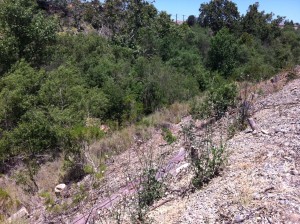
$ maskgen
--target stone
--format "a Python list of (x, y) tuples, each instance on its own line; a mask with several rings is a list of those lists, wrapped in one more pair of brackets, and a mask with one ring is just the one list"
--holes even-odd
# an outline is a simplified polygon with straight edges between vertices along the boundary
[(29, 214), (26, 208), (24, 207), (22, 207), (19, 211), (12, 215), (8, 220), (9, 223), (16, 221), (20, 221), (20, 219), (25, 219), (29, 217)]
[(268, 135), (269, 133), (267, 130), (261, 129), (261, 132), (264, 134)]
[(294, 169), (292, 169), (291, 171), (290, 169), (290, 174), (293, 175), (298, 175), (298, 171)]
[(186, 163), (180, 166), (181, 167), (176, 168), (176, 174), (180, 173), (181, 171), (189, 167), (191, 165), (188, 163)]
[(245, 219), (243, 215), (237, 215), (234, 219), (234, 223), (240, 223), (244, 221)]
[(58, 184), (55, 188), (54, 190), (56, 194), (57, 193), (59, 194), (66, 188), (66, 184)]
[(260, 200), (262, 198), (259, 193), (254, 193), (253, 195), (253, 199), (256, 200)]

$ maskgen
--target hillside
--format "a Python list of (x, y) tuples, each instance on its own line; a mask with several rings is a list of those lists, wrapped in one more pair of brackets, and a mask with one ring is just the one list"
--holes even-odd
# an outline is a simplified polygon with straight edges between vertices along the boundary
[[(33, 209), (30, 215), (29, 223), (118, 223), (116, 214), (120, 214), (119, 219), (124, 223), (130, 222), (130, 213), (133, 212), (138, 182), (136, 178), (151, 160), (155, 167), (160, 167), (157, 178), (165, 177), (161, 179), (166, 185), (164, 196), (147, 209), (146, 217), (154, 223), (299, 223), (300, 219), (299, 202), (300, 164), (300, 140), (299, 136), (300, 126), (300, 105), (300, 86), (299, 71), (296, 70), (298, 78), (286, 83), (286, 72), (276, 76), (276, 82), (266, 81), (255, 86), (257, 92), (262, 86), (266, 92), (254, 95), (250, 112), (257, 125), (257, 131), (253, 132), (249, 127), (243, 131), (235, 133), (233, 137), (226, 141), (226, 150), (228, 154), (227, 163), (221, 173), (200, 189), (193, 189), (191, 185), (191, 179), (193, 175), (184, 137), (181, 133), (183, 126), (191, 122), (191, 116), (184, 116), (179, 123), (165, 123), (177, 139), (173, 144), (166, 144), (160, 126), (152, 130), (150, 139), (136, 139), (136, 143), (119, 155), (107, 160), (107, 168), (100, 186), (92, 187), (94, 180), (90, 175), (76, 185), (69, 186), (63, 196), (58, 198), (55, 203), (61, 205), (68, 202), (79, 191), (86, 196), (75, 206), (67, 207), (58, 214), (48, 213), (45, 206)], [(220, 138), (227, 139), (228, 129), (228, 124), (233, 121), (236, 114), (233, 112), (220, 120), (212, 124), (212, 138), (216, 145)], [(204, 137), (206, 120), (195, 120), (196, 136)], [(85, 186), (80, 191), (77, 186)]]
[(246, 15), (240, 15), (236, 2), (228, 0), (213, 0), (193, 7), (199, 7), (199, 16), (189, 16), (186, 22), (177, 25), (166, 11), (159, 11), (150, 0), (95, 0), (91, 1), (71, 0), (0, 0), (0, 222), (41, 223), (153, 223), (243, 222), (280, 222), (284, 220), (298, 220), (298, 196), (296, 190), (298, 178), (298, 97), (300, 53), (300, 30), (294, 30), (294, 22), (264, 11), (257, 2), (249, 6)]

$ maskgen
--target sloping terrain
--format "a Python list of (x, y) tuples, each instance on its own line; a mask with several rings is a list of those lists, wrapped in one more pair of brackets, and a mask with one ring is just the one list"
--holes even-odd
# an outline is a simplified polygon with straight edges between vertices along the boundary
[(186, 210), (182, 214), (179, 220), (169, 220), (168, 223), (287, 223), (300, 223), (300, 178), (299, 174), (300, 156), (300, 80), (295, 80), (283, 88), (283, 90), (256, 101), (253, 108), (254, 112), (252, 117), (255, 119), (261, 131), (254, 134), (248, 129), (238, 134), (228, 141), (228, 147), (230, 154), (228, 161), (228, 166), (221, 176), (214, 179), (208, 186), (191, 196), (185, 206)]
[[(267, 95), (257, 96), (253, 101), (251, 108), (251, 116), (257, 124), (257, 131), (253, 132), (250, 128), (236, 134), (225, 143), (228, 154), (228, 160), (224, 170), (200, 190), (191, 190), (191, 179), (193, 174), (188, 155), (185, 149), (185, 142), (181, 127), (192, 120), (191, 116), (184, 117), (179, 124), (168, 123), (149, 131), (150, 139), (136, 138), (136, 143), (128, 150), (108, 160), (107, 169), (100, 185), (94, 186), (94, 180), (92, 176), (88, 176), (76, 186), (85, 186), (78, 192), (85, 195), (76, 206), (67, 207), (63, 212), (49, 214), (44, 206), (34, 209), (30, 215), (29, 223), (117, 223), (121, 219), (125, 223), (131, 223), (130, 215), (135, 207), (134, 203), (143, 168), (151, 165), (157, 168), (156, 178), (165, 182), (166, 189), (162, 198), (154, 203), (147, 212), (148, 219), (155, 223), (300, 223), (300, 96), (300, 78), (283, 85), (281, 81), (275, 87), (269, 80), (264, 89), (271, 86), (276, 92), (268, 91)], [(213, 139), (217, 142), (221, 137), (227, 139), (228, 125), (233, 121), (235, 113), (226, 116), (212, 125)], [(166, 125), (178, 139), (170, 145), (162, 138), (162, 129)], [(66, 203), (75, 195), (79, 193), (70, 188), (68, 194), (56, 201), (59, 205)], [(205, 135), (205, 121), (195, 121), (197, 136)]]

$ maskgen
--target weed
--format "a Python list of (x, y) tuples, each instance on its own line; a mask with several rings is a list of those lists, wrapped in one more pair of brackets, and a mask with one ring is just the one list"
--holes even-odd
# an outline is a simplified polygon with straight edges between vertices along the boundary
[(41, 194), (40, 192), (40, 197), (44, 198), (45, 202), (44, 200), (44, 203), (49, 211), (55, 204), (55, 202), (50, 192), (42, 192)]
[(51, 208), (51, 211), (56, 214), (59, 214), (67, 210), (68, 208), (68, 204), (66, 203), (64, 203), (60, 205), (59, 204), (55, 205)]
[(164, 139), (169, 145), (176, 141), (177, 139), (168, 128), (162, 128), (163, 136)]
[(264, 92), (262, 88), (259, 88), (257, 92), (258, 95), (261, 96), (265, 93)]
[(75, 194), (73, 200), (73, 204), (77, 205), (78, 204), (85, 198), (87, 197), (87, 194), (85, 189), (83, 185), (80, 185), (79, 188), (79, 192)]
[(94, 172), (94, 171), (93, 167), (89, 165), (85, 165), (83, 168), (84, 173), (87, 174), (93, 174)]

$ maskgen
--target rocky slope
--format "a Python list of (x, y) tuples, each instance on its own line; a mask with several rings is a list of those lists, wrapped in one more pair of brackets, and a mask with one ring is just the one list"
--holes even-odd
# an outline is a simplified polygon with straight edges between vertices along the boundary
[(202, 190), (192, 195), (185, 205), (184, 211), (178, 220), (169, 220), (165, 223), (300, 223), (300, 145), (300, 80), (295, 80), (287, 85), (280, 91), (258, 100), (255, 102), (253, 110), (253, 117), (258, 125), (260, 130), (255, 134), (248, 129), (238, 134), (228, 141), (227, 146), (230, 151), (230, 155), (228, 159), (228, 166), (221, 176), (216, 178), (207, 186)]
[[(104, 177), (96, 187), (95, 180), (92, 176), (88, 176), (77, 185), (80, 190), (74, 190), (74, 185), (63, 197), (56, 200), (59, 205), (67, 204), (74, 195), (84, 195), (75, 206), (67, 206), (64, 210), (57, 213), (49, 213), (44, 205), (33, 209), (30, 215), (29, 223), (117, 223), (121, 219), (123, 224), (132, 222), (130, 218), (135, 205), (136, 194), (143, 169), (149, 165), (158, 168), (156, 179), (163, 179), (166, 186), (166, 190), (163, 197), (152, 205), (146, 213), (147, 219), (154, 223), (300, 223), (300, 81), (298, 68), (298, 78), (287, 83), (285, 78), (286, 74), (279, 76), (274, 80), (263, 83), (250, 91), (257, 92), (265, 91), (262, 95), (252, 94), (252, 104), (249, 112), (257, 125), (257, 129), (254, 133), (250, 128), (236, 134), (225, 143), (228, 154), (227, 163), (224, 170), (201, 189), (195, 191), (191, 186), (191, 180), (193, 173), (181, 128), (193, 119), (189, 116), (184, 118), (177, 124), (164, 124), (178, 140), (168, 146), (162, 136), (162, 127), (153, 128), (149, 133), (151, 138), (143, 139), (136, 135), (136, 142), (131, 148), (108, 161)], [(233, 113), (212, 124), (213, 133), (212, 138), (217, 143), (222, 138), (227, 140), (228, 128), (237, 115)], [(201, 137), (205, 134), (205, 121), (195, 121), (197, 135)]]

